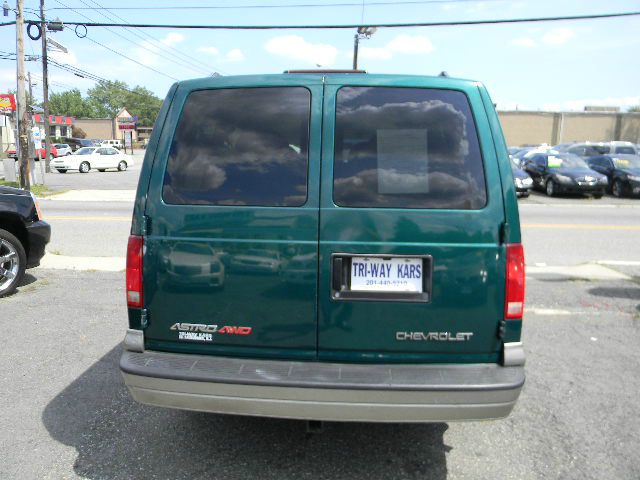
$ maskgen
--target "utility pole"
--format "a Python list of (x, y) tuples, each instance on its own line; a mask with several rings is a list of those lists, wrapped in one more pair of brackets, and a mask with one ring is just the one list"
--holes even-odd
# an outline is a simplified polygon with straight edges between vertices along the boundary
[(48, 66), (47, 43), (47, 31), (44, 13), (44, 0), (40, 0), (41, 37), (42, 47), (42, 66), (43, 88), (43, 106), (44, 128), (45, 152), (45, 169), (46, 173), (51, 173), (50, 160), (51, 143), (49, 135), (50, 128), (49, 125), (49, 109), (48, 86)]
[(27, 112), (26, 103), (25, 81), (27, 80), (25, 76), (24, 49), (24, 21), (23, 14), (24, 0), (17, 0), (16, 23), (16, 42), (17, 64), (17, 111), (18, 133), (19, 169), (20, 187), (30, 191), (30, 173), (29, 150), (28, 145), (30, 140), (30, 125)]
[(354, 37), (353, 65), (353, 70), (358, 70), (358, 57), (359, 39), (368, 39), (377, 31), (377, 27), (365, 26), (361, 26), (357, 28), (357, 32)]
[(357, 70), (358, 58), (359, 37), (359, 33), (356, 33), (354, 37), (354, 42), (353, 63), (353, 70)]

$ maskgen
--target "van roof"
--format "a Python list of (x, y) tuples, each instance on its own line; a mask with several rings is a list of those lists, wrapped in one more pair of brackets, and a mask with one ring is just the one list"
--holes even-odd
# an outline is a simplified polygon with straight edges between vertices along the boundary
[(367, 79), (367, 81), (377, 85), (395, 86), (395, 82), (400, 82), (413, 79), (428, 79), (436, 85), (446, 86), (467, 87), (474, 85), (480, 86), (481, 82), (469, 79), (463, 79), (437, 75), (377, 74), (373, 74), (362, 71), (346, 70), (342, 71), (316, 70), (289, 70), (288, 73), (208, 77), (179, 81), (177, 85), (186, 89), (193, 90), (218, 86), (231, 86), (238, 83), (248, 86), (255, 84), (256, 86), (263, 85), (289, 83), (293, 85), (298, 85), (311, 80), (317, 81), (323, 78), (328, 79), (327, 83), (341, 83), (348, 84), (350, 80), (356, 77)]

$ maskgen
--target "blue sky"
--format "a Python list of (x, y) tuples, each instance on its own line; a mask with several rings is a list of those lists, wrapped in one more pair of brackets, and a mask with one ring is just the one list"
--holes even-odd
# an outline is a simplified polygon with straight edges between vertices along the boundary
[[(444, 69), (452, 76), (479, 80), (485, 83), (499, 109), (542, 110), (582, 110), (585, 105), (616, 105), (623, 109), (640, 104), (640, 16), (628, 18), (503, 25), (386, 29), (379, 29), (370, 39), (361, 41), (359, 67), (373, 73), (396, 73), (436, 75)], [(354, 30), (306, 30), (222, 31), (166, 29), (141, 30), (89, 28), (86, 39), (78, 38), (72, 27), (50, 36), (70, 49), (68, 54), (51, 53), (56, 59), (106, 78), (144, 86), (163, 98), (174, 80), (200, 77), (216, 72), (226, 75), (264, 73), (278, 73), (290, 68), (351, 68)], [(514, 0), (430, 0), (415, 2), (368, 0), (344, 0), (243, 0), (239, 1), (163, 0), (126, 2), (121, 0), (47, 0), (48, 18), (60, 17), (64, 21), (79, 21), (181, 24), (363, 24), (469, 20), (606, 13), (640, 10), (639, 0), (582, 1)], [(84, 91), (95, 83), (53, 67), (50, 71), (51, 91), (62, 91), (76, 87)], [(15, 87), (15, 61), (0, 60), (0, 92)], [(0, 51), (15, 52), (15, 26), (0, 28)], [(26, 67), (32, 72), (37, 98), (41, 89), (40, 63), (28, 62)], [(39, 54), (41, 44), (26, 38), (26, 54)], [(140, 63), (132, 62), (93, 42), (98, 42)], [(38, 9), (38, 1), (25, 0), (26, 9)], [(249, 6), (245, 8), (188, 9), (194, 7), (212, 7)], [(299, 7), (301, 4), (335, 4), (330, 6)], [(289, 6), (285, 8), (256, 8), (267, 5)], [(143, 7), (147, 10), (131, 10), (122, 7)], [(158, 9), (180, 5), (180, 9)]]

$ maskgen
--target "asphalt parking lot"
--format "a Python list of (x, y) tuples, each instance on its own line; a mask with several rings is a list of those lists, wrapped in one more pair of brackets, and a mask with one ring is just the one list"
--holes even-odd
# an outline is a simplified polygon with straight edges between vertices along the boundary
[[(135, 404), (127, 393), (118, 370), (121, 341), (127, 324), (122, 266), (132, 204), (125, 196), (136, 187), (138, 166), (126, 172), (52, 175), (47, 179), (53, 189), (67, 191), (61, 199), (45, 199), (40, 203), (55, 232), (48, 250), (56, 262), (31, 270), (17, 293), (0, 301), (0, 325), (5, 336), (0, 376), (0, 469), (0, 478), (78, 478), (101, 479), (157, 478), (374, 479), (521, 479), (558, 478), (567, 479), (640, 478), (640, 421), (635, 408), (640, 394), (640, 251), (637, 238), (640, 231), (640, 200), (605, 198), (598, 200), (569, 197), (550, 198), (535, 193), (519, 202), (527, 260), (527, 295), (523, 337), (527, 353), (527, 382), (512, 416), (501, 421), (418, 425), (328, 423), (321, 434), (307, 434), (304, 422), (216, 415), (168, 410)], [(76, 260), (89, 257), (89, 268)]]

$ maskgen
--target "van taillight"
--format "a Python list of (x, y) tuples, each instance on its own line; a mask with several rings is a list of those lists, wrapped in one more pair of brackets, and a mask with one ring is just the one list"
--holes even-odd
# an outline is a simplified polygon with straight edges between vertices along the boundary
[(126, 291), (128, 307), (139, 308), (143, 308), (143, 282), (142, 284), (143, 251), (144, 241), (142, 236), (131, 235), (128, 240), (127, 253), (126, 276)]
[(507, 266), (506, 285), (505, 308), (505, 319), (518, 319), (522, 318), (524, 309), (525, 287), (525, 264), (523, 246), (519, 243), (507, 245)]

